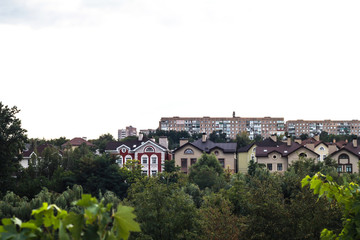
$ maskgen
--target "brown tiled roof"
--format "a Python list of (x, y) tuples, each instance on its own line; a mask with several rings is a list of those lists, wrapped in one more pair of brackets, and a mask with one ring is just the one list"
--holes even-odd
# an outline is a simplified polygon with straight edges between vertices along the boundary
[(337, 151), (331, 154), (331, 156), (338, 152), (342, 150), (346, 150), (352, 153), (358, 157), (360, 158), (360, 149), (359, 140), (357, 146), (358, 147), (354, 147), (352, 142), (347, 143), (343, 148), (341, 148)]
[[(293, 141), (289, 147), (287, 144), (284, 144), (273, 147), (257, 147), (256, 150), (256, 157), (267, 157), (268, 155), (269, 154), (273, 152), (278, 152), (282, 157), (286, 157), (290, 154), (301, 148), (305, 148), (305, 147), (298, 143), (294, 142)], [(307, 150), (312, 152), (318, 155), (318, 154), (311, 150), (307, 148), (306, 147)]]
[(88, 146), (93, 146), (93, 144), (87, 141), (82, 138), (73, 138), (73, 139), (63, 144), (62, 147), (65, 147), (69, 145), (72, 146), (79, 146), (83, 144), (84, 143)]
[(255, 143), (251, 143), (253, 144), (250, 144), (246, 146), (242, 147), (238, 149), (238, 152), (248, 152)]
[(328, 144), (322, 141), (318, 141), (313, 138), (309, 138), (304, 140), (300, 143), (304, 146), (308, 144), (314, 144), (315, 147), (322, 143), (326, 145), (327, 147), (328, 145)]
[(195, 146), (205, 152), (209, 153), (212, 149), (219, 148), (224, 152), (227, 153), (234, 153), (236, 152), (237, 144), (235, 143), (214, 143), (213, 141), (209, 140), (208, 140), (205, 142), (202, 141), (202, 139), (199, 139), (190, 144)]
[[(47, 147), (51, 147), (56, 148), (53, 145), (49, 144), (45, 143), (47, 144), (42, 144), (37, 147), (36, 150), (39, 155), (41, 155), (45, 148)], [(30, 157), (30, 155), (34, 152), (34, 148), (30, 148), (29, 150), (23, 152), (23, 157)]]

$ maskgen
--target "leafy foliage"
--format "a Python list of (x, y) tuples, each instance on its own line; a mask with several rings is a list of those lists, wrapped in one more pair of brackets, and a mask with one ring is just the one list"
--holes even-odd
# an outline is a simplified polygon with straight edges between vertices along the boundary
[(1, 102), (0, 103), (0, 180), (1, 192), (3, 193), (12, 188), (14, 182), (11, 176), (16, 173), (16, 172), (19, 167), (19, 162), (21, 158), (20, 153), (24, 148), (26, 140), (27, 142), (26, 130), (21, 127), (21, 121), (15, 116), (19, 111), (16, 106), (12, 107), (11, 108)]
[(196, 163), (192, 165), (190, 169), (189, 180), (194, 183), (198, 185), (202, 189), (216, 187), (224, 183), (225, 179), (224, 178), (224, 171), (222, 167), (214, 154), (209, 155), (209, 154), (204, 153), (197, 161)]
[(119, 239), (128, 239), (130, 232), (139, 232), (140, 228), (138, 223), (134, 219), (136, 216), (132, 213), (134, 208), (118, 205), (116, 212), (111, 212), (112, 205), (108, 203), (105, 207), (102, 200), (100, 203), (96, 198), (91, 197), (91, 195), (84, 194), (80, 200), (73, 203), (84, 211), (81, 213), (68, 212), (59, 208), (54, 204), (50, 205), (45, 201), (40, 208), (32, 211), (32, 219), (24, 223), (19, 219), (15, 217), (2, 219), (2, 224), (0, 227), (0, 239), (75, 239), (102, 239), (106, 240)]
[(320, 196), (318, 198), (325, 197), (331, 201), (336, 201), (342, 209), (343, 217), (344, 218), (342, 231), (339, 233), (326, 229), (326, 228), (322, 231), (321, 236), (322, 239), (360, 239), (360, 233), (359, 229), (360, 223), (360, 188), (358, 184), (351, 182), (343, 185), (339, 185), (335, 182), (334, 182), (332, 177), (328, 175), (326, 176), (320, 173), (316, 173), (313, 177), (307, 176), (302, 180), (302, 187), (309, 185), (312, 190), (314, 194)]

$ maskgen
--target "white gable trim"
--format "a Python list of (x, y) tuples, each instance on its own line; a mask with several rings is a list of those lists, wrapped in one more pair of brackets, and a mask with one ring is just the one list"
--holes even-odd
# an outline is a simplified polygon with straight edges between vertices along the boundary
[(151, 140), (148, 140), (148, 141), (142, 144), (134, 149), (133, 150), (133, 151), (137, 151), (139, 148), (144, 147), (145, 147), (145, 145), (149, 143), (153, 146), (162, 150), (162, 151), (166, 151), (167, 150), (163, 147), (159, 145)]
[(116, 152), (117, 150), (119, 153), (121, 148), (125, 148), (129, 150), (130, 151), (132, 150), (127, 146), (124, 144), (123, 144), (121, 145), (120, 146), (116, 148)]

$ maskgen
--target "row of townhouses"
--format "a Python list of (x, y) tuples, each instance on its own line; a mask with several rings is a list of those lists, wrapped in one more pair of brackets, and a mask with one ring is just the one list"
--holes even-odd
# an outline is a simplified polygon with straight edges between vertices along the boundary
[(288, 135), (298, 137), (303, 134), (307, 134), (310, 136), (314, 136), (324, 131), (330, 134), (339, 135), (351, 135), (351, 134), (360, 136), (360, 120), (343, 120), (345, 121), (333, 120), (290, 120), (285, 122), (283, 117), (276, 118), (270, 117), (255, 118), (237, 117), (234, 112), (232, 117), (225, 118), (209, 117), (164, 117), (160, 119), (158, 129), (168, 131), (172, 130), (179, 131), (186, 131), (191, 134), (198, 133), (205, 133), (208, 135), (214, 131), (221, 131), (226, 134), (228, 138), (234, 139), (236, 135), (243, 132), (247, 132), (250, 139), (254, 139), (258, 135), (267, 138), (273, 135), (284, 135), (286, 131)]
[[(201, 138), (191, 143), (186, 139), (181, 139), (178, 148), (172, 151), (168, 150), (168, 141), (167, 137), (159, 137), (159, 144), (153, 139), (149, 139), (140, 134), (137, 139), (132, 139), (122, 142), (116, 141), (108, 143), (105, 151), (113, 156), (120, 167), (125, 167), (128, 160), (138, 160), (141, 165), (141, 170), (144, 175), (153, 176), (164, 170), (165, 161), (175, 159), (175, 166), (179, 166), (182, 172), (188, 173), (191, 166), (201, 157), (203, 153), (214, 154), (223, 168), (233, 173), (237, 172), (246, 173), (251, 160), (263, 165), (271, 172), (282, 172), (287, 170), (291, 164), (302, 158), (311, 158), (317, 161), (324, 161), (327, 156), (336, 161), (338, 165), (337, 170), (340, 173), (359, 173), (358, 164), (360, 157), (360, 145), (357, 138), (350, 142), (345, 141), (339, 142), (334, 141), (329, 143), (321, 141), (318, 135), (302, 141), (298, 139), (293, 142), (289, 136), (285, 141), (278, 140), (275, 134), (263, 140), (238, 149), (236, 143), (217, 143), (213, 142), (207, 138), (207, 134), (204, 133)], [(26, 168), (31, 160), (40, 157), (45, 148), (53, 146), (46, 144), (38, 146), (35, 150), (31, 148), (23, 152), (23, 159), (20, 164)], [(81, 138), (74, 138), (62, 146), (64, 148), (75, 148), (83, 144), (91, 145), (92, 144)], [(58, 154), (62, 154), (61, 150)]]
[(191, 143), (183, 139), (180, 143), (180, 147), (174, 150), (173, 154), (176, 165), (181, 167), (182, 172), (188, 173), (189, 169), (204, 152), (215, 155), (223, 168), (233, 172), (239, 172), (246, 173), (248, 168), (249, 162), (252, 160), (266, 167), (270, 172), (282, 172), (287, 170), (291, 164), (302, 158), (311, 158), (317, 161), (323, 161), (327, 156), (335, 160), (338, 164), (337, 172), (342, 173), (358, 173), (358, 163), (360, 159), (360, 147), (356, 138), (351, 142), (335, 142), (327, 143), (320, 141), (318, 136), (301, 141), (301, 140), (292, 141), (290, 137), (285, 141), (279, 141), (275, 135), (262, 141), (254, 143), (236, 150), (236, 144), (232, 143), (215, 143), (207, 139), (204, 133), (203, 138)]

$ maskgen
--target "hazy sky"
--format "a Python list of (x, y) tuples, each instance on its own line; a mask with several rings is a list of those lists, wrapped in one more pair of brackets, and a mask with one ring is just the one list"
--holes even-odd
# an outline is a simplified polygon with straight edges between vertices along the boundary
[(287, 120), (304, 119), (310, 120), (335, 119), (343, 120), (360, 119), (359, 103), (360, 71), (360, 1), (304, 0), (250, 0), (244, 1), (236, 0), (78, 0), (0, 0), (0, 99), (5, 105), (16, 106), (21, 109), (19, 116), (29, 137), (54, 138), (65, 136), (69, 138), (86, 136), (91, 139), (105, 133), (117, 134), (117, 129), (131, 125), (139, 129), (156, 128), (161, 117), (181, 116), (186, 117), (204, 116), (221, 117), (231, 117), (234, 110), (241, 117), (283, 117)]

